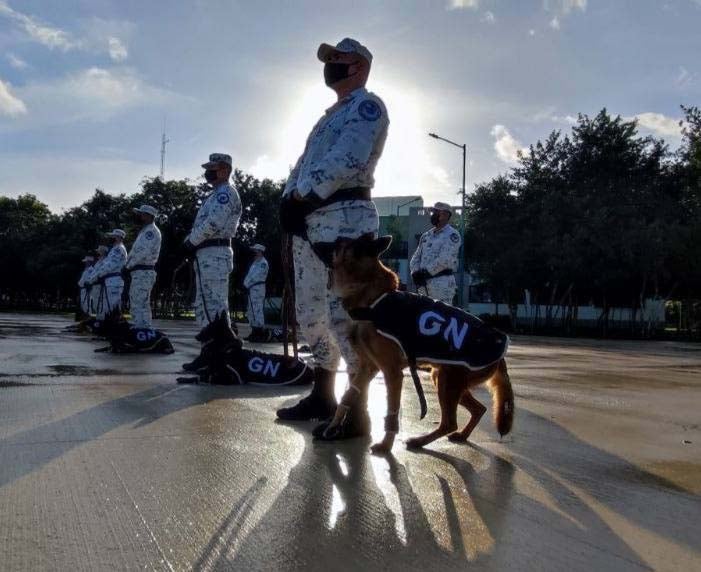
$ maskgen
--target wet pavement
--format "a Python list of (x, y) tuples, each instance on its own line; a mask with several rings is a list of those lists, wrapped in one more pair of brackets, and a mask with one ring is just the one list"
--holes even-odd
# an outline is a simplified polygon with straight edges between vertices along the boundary
[[(423, 452), (410, 452), (398, 441), (393, 458), (374, 457), (367, 452), (368, 442), (314, 443), (309, 435), (312, 424), (286, 425), (275, 423), (274, 409), (295, 401), (307, 388), (207, 387), (175, 384), (180, 364), (196, 354), (193, 322), (160, 322), (178, 350), (171, 356), (131, 356), (93, 353), (105, 343), (62, 331), (71, 321), (65, 317), (0, 314), (0, 570), (9, 570), (569, 570), (701, 570), (701, 346), (693, 344), (515, 338), (507, 358), (517, 399), (514, 432), (501, 441), (486, 415), (467, 446), (438, 440)], [(427, 381), (428, 416), (420, 422), (412, 382), (405, 378), (400, 439), (432, 429), (439, 416), (434, 390)], [(370, 390), (375, 435), (381, 435), (385, 404), (384, 386), (378, 378)], [(480, 389), (477, 397), (489, 405), (488, 393)]]

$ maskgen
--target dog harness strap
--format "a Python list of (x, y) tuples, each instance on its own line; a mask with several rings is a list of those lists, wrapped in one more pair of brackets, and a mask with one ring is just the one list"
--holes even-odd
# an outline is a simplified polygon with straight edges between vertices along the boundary
[(348, 313), (352, 320), (357, 321), (372, 321), (372, 309), (367, 307), (362, 308), (357, 308), (351, 309)]

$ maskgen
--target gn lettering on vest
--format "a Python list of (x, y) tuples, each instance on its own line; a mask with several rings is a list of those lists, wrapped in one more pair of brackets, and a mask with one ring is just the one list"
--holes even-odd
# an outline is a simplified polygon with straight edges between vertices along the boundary
[(275, 364), (270, 360), (264, 360), (259, 357), (254, 357), (248, 362), (248, 367), (251, 372), (257, 373), (261, 373), (264, 375), (268, 375), (271, 377), (276, 377), (280, 366), (280, 362)]
[[(430, 336), (439, 335), (446, 321), (444, 317), (437, 313), (432, 311), (422, 313), (419, 319), (419, 330), (421, 335)], [(456, 350), (461, 348), (467, 334), (469, 328), (467, 323), (463, 322), (461, 327), (455, 318), (452, 316), (443, 334), (445, 340), (452, 343)]]

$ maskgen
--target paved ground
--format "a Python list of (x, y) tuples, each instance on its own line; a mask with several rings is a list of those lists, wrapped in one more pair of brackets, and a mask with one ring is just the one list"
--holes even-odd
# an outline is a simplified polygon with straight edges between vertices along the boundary
[[(175, 385), (179, 364), (195, 353), (193, 323), (163, 323), (179, 350), (175, 355), (140, 357), (93, 353), (102, 343), (61, 331), (70, 321), (59, 317), (0, 315), (0, 570), (119, 570), (123, 569), (206, 570), (701, 570), (701, 347), (685, 344), (515, 339), (509, 357), (517, 411), (514, 433), (500, 442), (486, 417), (469, 446), (438, 441), (423, 453), (409, 452), (399, 443), (392, 459), (369, 456), (366, 442), (321, 445), (310, 440), (309, 427), (275, 424), (273, 409), (294, 400), (302, 390), (287, 389), (281, 394), (269, 390)], [(406, 379), (401, 438), (431, 428), (437, 417), (435, 394), (427, 383), (430, 414), (419, 422), (412, 384)], [(371, 393), (372, 413), (379, 434), (384, 413), (384, 386), (376, 380)]]

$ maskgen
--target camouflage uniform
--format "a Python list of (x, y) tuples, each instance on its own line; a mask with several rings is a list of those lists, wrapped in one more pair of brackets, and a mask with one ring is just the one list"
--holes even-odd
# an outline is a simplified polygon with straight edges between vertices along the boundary
[(94, 265), (89, 269), (89, 273), (86, 278), (86, 284), (89, 284), (90, 291), (89, 298), (89, 307), (88, 314), (96, 314), (99, 303), (99, 300), (102, 287), (99, 283), (97, 278), (97, 274), (105, 258), (103, 258), (96, 261)]
[[(203, 327), (220, 312), (225, 311), (228, 318), (229, 310), (228, 298), (229, 288), (229, 275), (233, 269), (233, 252), (230, 246), (210, 246), (197, 250), (195, 258), (196, 282), (195, 313), (198, 326)], [(205, 240), (218, 239), (230, 239), (235, 235), (242, 211), (241, 203), (237, 190), (227, 183), (222, 183), (215, 188), (200, 207), (191, 232), (187, 239), (195, 248)]]
[[(377, 234), (379, 222), (374, 202), (367, 200), (350, 200), (330, 204), (315, 211), (306, 217), (308, 239), (295, 236), (293, 242), (297, 318), (302, 336), (311, 347), (315, 366), (335, 372), (342, 354), (351, 375), (357, 368), (357, 359), (348, 339), (349, 317), (341, 305), (340, 300), (328, 287), (329, 273), (328, 269), (314, 251), (312, 245), (332, 243), (341, 237), (356, 238), (365, 233)], [(359, 187), (373, 188), (374, 182), (373, 173), (383, 150), (389, 123), (387, 112), (382, 99), (360, 87), (327, 110), (312, 130), (303, 153), (288, 179), (284, 194), (288, 195), (296, 191), (304, 198), (317, 200), (330, 198), (338, 190)]]
[[(455, 228), (448, 224), (441, 229), (433, 228), (422, 235), (417, 248), (410, 262), (410, 270), (412, 274), (422, 269), (427, 270), (432, 276), (444, 270), (451, 270), (456, 273), (458, 269), (458, 258), (461, 241), (460, 234)], [(456, 291), (456, 280), (454, 274), (427, 279), (427, 287), (418, 287), (418, 293), (442, 301), (447, 304), (452, 304)]]
[[(124, 282), (121, 275), (105, 278), (103, 291), (101, 295), (102, 299), (102, 305), (98, 304), (98, 319), (104, 319), (107, 313), (115, 309), (121, 309), (121, 303), (124, 286)], [(99, 268), (96, 273), (96, 278), (101, 278), (109, 274), (121, 272), (126, 262), (127, 256), (127, 252), (124, 244), (120, 243), (111, 248), (106, 257), (102, 260)]]
[(266, 287), (265, 282), (267, 278), (269, 268), (267, 260), (263, 257), (254, 260), (249, 269), (243, 283), (244, 287), (248, 290), (248, 307), (247, 316), (251, 327), (258, 328), (264, 327), (264, 303), (266, 291)]
[[(130, 272), (130, 288), (129, 293), (131, 320), (134, 327), (143, 328), (152, 328), (152, 319), (150, 301), (150, 294), (156, 280), (156, 271), (149, 269), (138, 269)], [(161, 244), (161, 232), (154, 223), (149, 223), (141, 229), (131, 249), (126, 262), (126, 268), (131, 270), (134, 266), (154, 266), (158, 260)]]
[(89, 266), (84, 269), (78, 282), (78, 285), (80, 289), (80, 306), (83, 313), (88, 314), (90, 313), (90, 288), (88, 279), (90, 276), (93, 266)]

